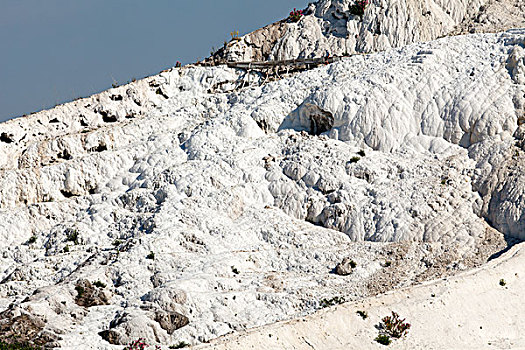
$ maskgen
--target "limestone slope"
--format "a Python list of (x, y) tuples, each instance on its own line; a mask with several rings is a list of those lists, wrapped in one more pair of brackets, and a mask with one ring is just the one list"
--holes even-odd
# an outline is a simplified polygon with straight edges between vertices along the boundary
[[(522, 316), (525, 310), (519, 296), (525, 286), (522, 267), (525, 262), (524, 248), (522, 244), (515, 247), (498, 261), (492, 261), (482, 268), (455, 277), (389, 293), (378, 297), (334, 307), (311, 316), (264, 327), (239, 335), (226, 337), (195, 349), (305, 349), (381, 349), (385, 347), (374, 341), (379, 332), (376, 327), (384, 316), (390, 315), (393, 309), (411, 324), (411, 328), (407, 336), (393, 342), (388, 348), (397, 349), (525, 349), (525, 340), (523, 336)], [(368, 317), (364, 320), (356, 313), (366, 310)], [(499, 285), (502, 279), (506, 285)]]
[[(228, 333), (304, 315), (334, 303), (353, 300), (481, 265), (513, 239), (523, 238), (525, 217), (524, 182), (525, 30), (516, 30), (499, 34), (480, 34), (442, 39), (364, 56), (356, 56), (264, 85), (262, 75), (223, 67), (187, 67), (176, 69), (46, 111), (0, 124), (0, 310), (0, 331), (17, 325), (30, 330), (22, 335), (37, 343), (79, 349), (86, 345), (106, 350), (142, 336), (153, 342), (168, 345), (182, 340), (193, 343), (203, 342)], [(343, 278), (332, 271), (344, 257), (358, 263), (352, 274)]]

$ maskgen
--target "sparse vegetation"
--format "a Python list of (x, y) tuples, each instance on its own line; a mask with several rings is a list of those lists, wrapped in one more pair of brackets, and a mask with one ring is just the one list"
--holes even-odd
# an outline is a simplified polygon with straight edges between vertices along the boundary
[(360, 310), (356, 312), (360, 317), (364, 320), (368, 318), (368, 313), (366, 311), (362, 311)]
[(360, 150), (358, 153), (359, 156), (364, 157), (366, 156), (366, 154), (364, 150)]
[(504, 279), (500, 279), (499, 284), (501, 286), (505, 286), (506, 285), (506, 281)]
[(122, 243), (122, 241), (118, 239), (117, 239), (113, 241), (112, 244), (114, 247), (117, 247), (121, 245)]
[(369, 0), (356, 0), (354, 4), (350, 6), (350, 13), (353, 15), (359, 16), (363, 16), (366, 8), (369, 4)]
[(295, 7), (294, 10), (290, 12), (289, 17), (288, 17), (291, 22), (298, 22), (303, 16), (303, 11), (301, 10), (297, 10)]
[(67, 229), (66, 231), (67, 237), (67, 241), (72, 242), (76, 245), (77, 245), (80, 243), (79, 239), (79, 235), (77, 230), (73, 229)]
[(146, 259), (154, 260), (155, 259), (155, 255), (151, 250), (150, 252), (146, 257)]
[(350, 159), (350, 163), (356, 163), (362, 158), (355, 156)]
[(380, 344), (387, 346), (391, 344), (392, 340), (391, 339), (388, 335), (380, 334), (374, 340)]
[(179, 349), (184, 348), (189, 346), (191, 345), (183, 341), (180, 341), (179, 343), (169, 346), (169, 349)]
[(239, 37), (239, 31), (232, 31), (230, 34), (232, 39), (230, 40), (235, 41), (240, 41), (241, 39)]
[(82, 298), (83, 294), (84, 296), (85, 290), (82, 286), (78, 285), (75, 288), (75, 289), (77, 293), (77, 298)]
[(94, 282), (93, 285), (99, 288), (105, 288), (106, 286), (107, 285), (99, 280), (98, 280)]
[[(144, 338), (140, 338), (130, 343), (122, 350), (143, 350), (148, 349), (150, 345), (146, 343)], [(157, 350), (161, 350), (161, 347), (157, 345), (155, 348)]]
[(70, 252), (70, 248), (69, 245), (66, 245), (63, 249), (63, 253), (68, 253)]
[(405, 319), (400, 319), (400, 316), (396, 312), (392, 311), (392, 316), (387, 316), (382, 319), (382, 326), (385, 332), (390, 336), (394, 338), (400, 338), (406, 335), (411, 326), (409, 323), (405, 322)]
[(349, 263), (352, 269), (356, 268), (357, 264), (354, 260), (351, 260)]
[(241, 272), (234, 266), (232, 266), (231, 269), (234, 274), (238, 274)]
[(35, 243), (37, 239), (37, 237), (33, 235), (32, 238), (31, 236), (27, 242), (28, 245)]
[(325, 308), (336, 305), (344, 303), (345, 301), (344, 297), (341, 297), (337, 296), (330, 299), (322, 299), (319, 304), (321, 308)]

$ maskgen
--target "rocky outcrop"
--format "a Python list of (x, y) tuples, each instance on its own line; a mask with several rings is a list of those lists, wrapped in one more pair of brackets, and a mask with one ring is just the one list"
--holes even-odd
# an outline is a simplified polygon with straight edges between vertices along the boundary
[(11, 344), (22, 344), (30, 346), (44, 346), (49, 347), (58, 345), (57, 341), (61, 339), (54, 334), (44, 331), (45, 322), (42, 318), (34, 316), (25, 311), (15, 307), (16, 308), (10, 308), (0, 313), (0, 337), (4, 343)]
[(75, 288), (77, 295), (75, 301), (77, 305), (85, 307), (89, 307), (109, 304), (109, 301), (111, 297), (110, 293), (102, 288), (94, 286), (87, 280), (81, 280), (77, 282)]
[(354, 14), (352, 10), (353, 0), (323, 0), (312, 4), (304, 11), (305, 16), (296, 23), (286, 19), (246, 35), (238, 40), (233, 40), (217, 53), (216, 59), (226, 61), (254, 61), (333, 56), (341, 56), (347, 54), (377, 52), (418, 42), (433, 40), (453, 33), (496, 32), (525, 25), (525, 11), (519, 11), (525, 7), (523, 0), (488, 1), (484, 0), (466, 1), (429, 1), (425, 2), (410, 0), (396, 1), (392, 0), (382, 1), (371, 1), (362, 16)]

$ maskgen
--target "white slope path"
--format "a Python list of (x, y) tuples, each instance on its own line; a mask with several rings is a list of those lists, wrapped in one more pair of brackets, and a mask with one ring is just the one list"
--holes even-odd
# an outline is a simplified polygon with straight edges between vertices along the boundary
[[(329, 349), (333, 350), (356, 349), (525, 349), (525, 305), (522, 299), (522, 292), (525, 287), (525, 246), (521, 244), (514, 247), (497, 260), (492, 261), (480, 268), (454, 277), (396, 291), (361, 301), (336, 306), (307, 317), (258, 328), (242, 334), (225, 337), (212, 342), (212, 344), (195, 347), (200, 350), (274, 349), (295, 350)], [(387, 347), (373, 341), (378, 334), (376, 327), (384, 316), (390, 315), (392, 311), (396, 311), (412, 325), (407, 336), (395, 341)], [(355, 312), (366, 311), (369, 317), (365, 321)], [(504, 280), (505, 286), (500, 286), (500, 280)]]

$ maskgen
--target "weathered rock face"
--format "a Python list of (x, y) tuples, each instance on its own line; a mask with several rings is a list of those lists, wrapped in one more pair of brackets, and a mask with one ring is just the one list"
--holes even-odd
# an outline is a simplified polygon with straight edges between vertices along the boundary
[(521, 0), (508, 0), (492, 2), (485, 0), (433, 1), (401, 0), (371, 1), (363, 16), (355, 15), (351, 9), (354, 0), (323, 0), (309, 5), (303, 18), (296, 23), (285, 20), (248, 34), (237, 41), (231, 41), (220, 55), (228, 61), (245, 61), (278, 60), (301, 58), (332, 56), (340, 56), (346, 54), (377, 52), (417, 42), (433, 40), (453, 33), (496, 32), (525, 25), (525, 2)]
[[(81, 344), (100, 344), (101, 349), (143, 337), (154, 343), (202, 342), (227, 333), (312, 312), (321, 307), (321, 301), (336, 298), (355, 299), (481, 264), (506, 246), (502, 233), (521, 239), (524, 228), (523, 140), (524, 84), (522, 80), (525, 31), (517, 30), (507, 33), (449, 38), (366, 56), (357, 56), (265, 85), (259, 75), (222, 67), (188, 67), (176, 69), (50, 110), (0, 124), (0, 309), (13, 305), (36, 318), (47, 321), (36, 329), (61, 336), (60, 346), (74, 348)], [(359, 263), (345, 279), (331, 273), (334, 266), (348, 256)], [(328, 7), (311, 9), (320, 17), (338, 12), (335, 3), (321, 2)], [(78, 297), (77, 283), (92, 291), (88, 299)], [(451, 0), (439, 8), (468, 6)], [(103, 296), (93, 280), (106, 284)], [(465, 9), (453, 15), (463, 17)]]
[(42, 319), (16, 308), (12, 308), (4, 311), (0, 315), (0, 333), (2, 341), (8, 344), (26, 344), (34, 346), (38, 346), (47, 345), (60, 339), (55, 335), (44, 332), (45, 323)]

